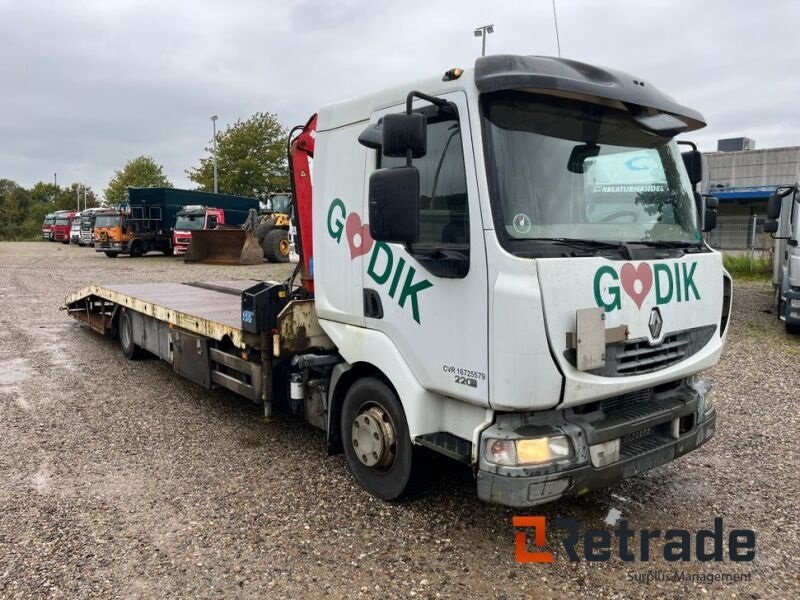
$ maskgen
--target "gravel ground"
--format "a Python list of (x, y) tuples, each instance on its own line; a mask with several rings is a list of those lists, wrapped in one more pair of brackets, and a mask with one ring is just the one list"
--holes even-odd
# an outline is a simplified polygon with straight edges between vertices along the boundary
[[(479, 503), (470, 471), (432, 458), (430, 482), (411, 502), (390, 505), (368, 496), (351, 481), (342, 456), (326, 456), (322, 433), (294, 419), (263, 422), (259, 408), (225, 391), (208, 392), (173, 375), (167, 364), (155, 360), (125, 361), (116, 343), (78, 325), (58, 309), (66, 294), (90, 283), (284, 277), (287, 266), (227, 267), (189, 265), (161, 256), (109, 259), (88, 249), (43, 243), (0, 243), (0, 595), (4, 597), (322, 597), (582, 597), (684, 597), (795, 598), (800, 596), (798, 549), (798, 407), (800, 339), (788, 339), (769, 309), (771, 291), (767, 283), (736, 283), (733, 327), (722, 363), (710, 372), (719, 415), (717, 436), (699, 451), (603, 491), (523, 512), (578, 520), (583, 528), (601, 528), (618, 512), (634, 529), (709, 528), (715, 516), (723, 516), (726, 530), (748, 527), (757, 534), (757, 557), (753, 563), (666, 563), (656, 543), (652, 562), (569, 563), (551, 527), (549, 547), (556, 555), (553, 565), (515, 564), (512, 510)], [(676, 569), (692, 574), (750, 574), (750, 582), (635, 582), (631, 577)]]

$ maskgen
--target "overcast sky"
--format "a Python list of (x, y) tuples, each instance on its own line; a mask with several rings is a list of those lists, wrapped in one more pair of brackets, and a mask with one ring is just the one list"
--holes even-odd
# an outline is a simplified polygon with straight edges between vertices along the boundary
[[(190, 0), (0, 1), (0, 176), (28, 186), (40, 180), (51, 181), (56, 171), (61, 185), (81, 179), (99, 192), (126, 160), (142, 154), (154, 156), (177, 187), (191, 187), (184, 171), (197, 162), (211, 138), (210, 116), (217, 113), (221, 127), (259, 111), (275, 112), (286, 127), (300, 123), (325, 103), (458, 66), (470, 66), (480, 51), (480, 41), (472, 33), (475, 26), (494, 23), (496, 30), (488, 39), (487, 53), (557, 54), (551, 0), (475, 0), (381, 2), (377, 0)], [(796, 0), (556, 0), (563, 56), (627, 71), (651, 83), (704, 114), (710, 126), (692, 136), (705, 151), (715, 149), (717, 138), (744, 135), (755, 139), (759, 148), (800, 144), (800, 3)]]

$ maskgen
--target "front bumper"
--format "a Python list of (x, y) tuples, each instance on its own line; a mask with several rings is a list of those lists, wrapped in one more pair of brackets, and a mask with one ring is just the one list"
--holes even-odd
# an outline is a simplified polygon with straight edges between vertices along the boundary
[(791, 326), (800, 326), (800, 307), (791, 306), (794, 303), (800, 303), (800, 289), (796, 288), (788, 288), (784, 300), (784, 315), (782, 315), (786, 323)]
[[(553, 501), (566, 496), (578, 496), (595, 489), (605, 487), (671, 461), (695, 449), (710, 439), (715, 432), (716, 412), (713, 407), (703, 413), (704, 403), (695, 389), (682, 385), (679, 390), (666, 393), (651, 393), (650, 399), (653, 409), (648, 412), (642, 405), (632, 407), (627, 415), (621, 411), (617, 414), (591, 413), (580, 415), (570, 410), (516, 415), (503, 426), (494, 425), (483, 434), (480, 449), (481, 454), (477, 480), (478, 497), (483, 501), (515, 507), (529, 507)], [(515, 424), (518, 432), (549, 429), (570, 436), (575, 452), (574, 460), (538, 467), (500, 467), (486, 462), (484, 456), (485, 439)], [(589, 446), (615, 439), (622, 440), (623, 450), (618, 461), (599, 467), (592, 465)]]
[(96, 241), (94, 245), (95, 251), (100, 252), (104, 252), (109, 251), (116, 252), (124, 254), (129, 252), (129, 244), (125, 243), (105, 241)]

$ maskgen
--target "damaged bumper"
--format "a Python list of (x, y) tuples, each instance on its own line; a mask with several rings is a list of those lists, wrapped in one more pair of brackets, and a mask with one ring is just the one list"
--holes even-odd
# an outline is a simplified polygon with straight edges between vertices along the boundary
[[(615, 397), (566, 410), (535, 413), (511, 413), (499, 415), (495, 423), (482, 433), (477, 478), (478, 495), (483, 501), (516, 507), (535, 506), (567, 496), (577, 496), (639, 474), (675, 459), (695, 449), (710, 439), (715, 432), (716, 412), (710, 402), (710, 388), (703, 381), (690, 384), (682, 380), (676, 387), (662, 386)], [(547, 436), (551, 439), (567, 436), (571, 445), (570, 455), (541, 465), (504, 465), (491, 462), (492, 453), (488, 446), (499, 441), (535, 439), (539, 436)]]

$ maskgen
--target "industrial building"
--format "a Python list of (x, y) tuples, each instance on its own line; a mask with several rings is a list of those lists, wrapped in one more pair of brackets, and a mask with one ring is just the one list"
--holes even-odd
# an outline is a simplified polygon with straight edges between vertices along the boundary
[(708, 234), (708, 241), (713, 247), (724, 250), (767, 249), (771, 246), (770, 237), (762, 232), (768, 197), (778, 186), (794, 184), (800, 180), (800, 146), (762, 149), (755, 149), (755, 140), (741, 137), (719, 140), (716, 152), (704, 153), (705, 163), (705, 177), (701, 189), (703, 193), (716, 196), (719, 200), (717, 229)]

